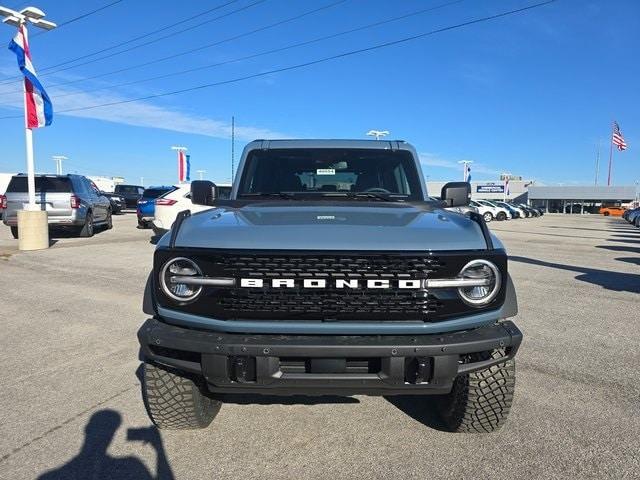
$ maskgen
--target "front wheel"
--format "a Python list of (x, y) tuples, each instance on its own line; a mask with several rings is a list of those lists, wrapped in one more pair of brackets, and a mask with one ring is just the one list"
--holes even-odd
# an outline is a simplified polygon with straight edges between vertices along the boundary
[(610, 215), (610, 212), (606, 211), (602, 214), (606, 217)]
[(493, 216), (492, 213), (488, 212), (486, 212), (483, 216), (485, 222), (491, 222), (493, 220)]
[(220, 410), (222, 403), (203, 394), (198, 385), (191, 379), (176, 372), (145, 362), (143, 380), (143, 398), (149, 416), (155, 425), (160, 429), (202, 429), (207, 427), (213, 420)]
[[(515, 387), (515, 359), (510, 359), (505, 362), (480, 371), (470, 373), (456, 378), (451, 392), (434, 398), (436, 410), (445, 429), (451, 432), (484, 433), (492, 432), (500, 429), (506, 420), (512, 404)], [(504, 349), (471, 355), (469, 360), (473, 362), (504, 356)]]

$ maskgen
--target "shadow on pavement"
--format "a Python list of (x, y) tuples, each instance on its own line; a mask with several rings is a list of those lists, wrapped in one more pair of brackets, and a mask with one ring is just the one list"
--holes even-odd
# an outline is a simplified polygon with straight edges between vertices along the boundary
[(627, 252), (636, 254), (640, 254), (640, 247), (622, 246), (609, 246), (601, 245), (596, 247), (596, 248), (600, 248), (618, 252)]
[(386, 396), (385, 400), (413, 419), (428, 427), (438, 431), (449, 432), (438, 418), (436, 414), (435, 404), (433, 400), (427, 396), (407, 395), (401, 395), (397, 396)]
[[(509, 260), (517, 262), (570, 271), (580, 273), (575, 278), (577, 280), (597, 285), (610, 290), (619, 291), (626, 291), (634, 293), (640, 293), (640, 275), (575, 266), (543, 261), (526, 257), (516, 256), (509, 256)], [(629, 250), (630, 247), (599, 246), (598, 248), (604, 248), (614, 250)], [(640, 252), (640, 248), (636, 249)]]
[(620, 257), (618, 258), (614, 259), (618, 261), (634, 264), (640, 266), (640, 257)]
[(142, 461), (135, 456), (115, 457), (108, 454), (108, 449), (122, 421), (121, 415), (114, 410), (104, 409), (93, 414), (85, 427), (85, 438), (83, 446), (77, 455), (60, 467), (49, 471), (41, 475), (37, 480), (83, 480), (88, 479), (95, 480), (120, 479), (152, 480), (156, 479), (171, 480), (175, 478), (168, 462), (161, 438), (158, 431), (155, 427), (150, 427), (127, 430), (127, 440), (142, 442), (151, 446), (156, 451), (156, 476), (152, 475)]

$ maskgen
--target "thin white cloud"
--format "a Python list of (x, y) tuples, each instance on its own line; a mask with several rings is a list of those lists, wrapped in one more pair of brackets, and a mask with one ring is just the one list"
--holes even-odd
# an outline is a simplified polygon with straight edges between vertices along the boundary
[[(119, 124), (150, 128), (154, 128), (177, 132), (202, 135), (216, 138), (227, 139), (231, 136), (231, 126), (229, 122), (217, 120), (198, 115), (189, 114), (179, 110), (155, 105), (149, 101), (136, 101), (132, 102), (86, 110), (81, 110), (58, 114), (63, 115), (100, 120)], [(83, 93), (76, 90), (58, 88), (51, 95), (54, 106), (54, 113), (69, 109), (73, 109), (91, 105), (116, 102), (127, 100), (127, 97), (116, 94), (95, 92), (91, 93)], [(257, 139), (289, 138), (287, 134), (260, 127), (239, 125), (235, 127), (235, 134), (238, 139), (247, 141)], [(21, 93), (14, 92), (0, 95), (0, 106), (21, 108)], [(66, 95), (70, 93), (78, 93), (74, 95)]]
[[(430, 153), (420, 153), (419, 157), (421, 164), (430, 167), (436, 167), (459, 170), (462, 171), (462, 165), (455, 161), (443, 158), (436, 154)], [(478, 173), (490, 175), (500, 175), (501, 171), (490, 168), (478, 163), (474, 162), (471, 166), (472, 173)]]

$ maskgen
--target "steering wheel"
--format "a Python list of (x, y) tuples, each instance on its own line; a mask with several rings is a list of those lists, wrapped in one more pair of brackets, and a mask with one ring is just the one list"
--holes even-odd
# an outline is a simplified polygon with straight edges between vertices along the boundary
[(362, 192), (365, 193), (382, 193), (388, 194), (392, 193), (388, 190), (384, 188), (380, 187), (373, 187), (366, 189)]

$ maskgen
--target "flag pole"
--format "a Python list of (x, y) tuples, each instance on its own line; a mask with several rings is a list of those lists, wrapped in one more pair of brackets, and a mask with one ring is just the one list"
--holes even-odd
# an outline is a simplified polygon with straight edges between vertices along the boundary
[(613, 151), (613, 137), (614, 127), (612, 122), (612, 130), (610, 140), (610, 153), (609, 157), (608, 174), (607, 186), (611, 186), (611, 173), (612, 169)]

